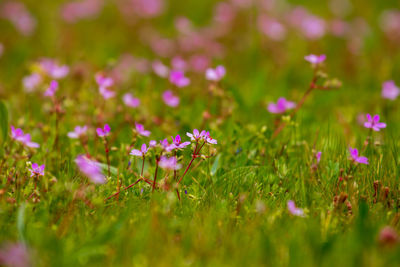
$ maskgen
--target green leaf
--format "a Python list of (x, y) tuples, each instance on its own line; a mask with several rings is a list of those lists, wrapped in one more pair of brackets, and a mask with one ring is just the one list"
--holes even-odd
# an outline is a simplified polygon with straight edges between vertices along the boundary
[(219, 168), (219, 162), (221, 154), (218, 154), (216, 157), (214, 162), (211, 168), (211, 176), (214, 176)]
[(8, 112), (6, 107), (3, 101), (0, 101), (0, 144), (4, 143), (7, 139), (8, 135), (8, 128), (9, 130), (8, 121)]

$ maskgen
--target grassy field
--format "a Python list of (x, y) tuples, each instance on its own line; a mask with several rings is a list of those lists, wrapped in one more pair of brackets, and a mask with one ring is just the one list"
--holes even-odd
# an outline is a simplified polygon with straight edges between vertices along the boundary
[(25, 1), (2, 0), (0, 7), (0, 266), (400, 266), (400, 189), (399, 185), (400, 137), (399, 113), (400, 75), (400, 1), (333, 0), (329, 1), (228, 0), (222, 1), (139, 0)]

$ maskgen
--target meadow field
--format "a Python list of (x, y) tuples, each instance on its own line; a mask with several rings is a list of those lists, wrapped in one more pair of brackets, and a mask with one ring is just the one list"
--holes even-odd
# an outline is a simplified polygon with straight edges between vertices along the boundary
[(0, 266), (16, 267), (39, 266), (394, 266), (400, 266), (400, 106), (400, 1), (396, 0), (102, 0), (0, 0)]

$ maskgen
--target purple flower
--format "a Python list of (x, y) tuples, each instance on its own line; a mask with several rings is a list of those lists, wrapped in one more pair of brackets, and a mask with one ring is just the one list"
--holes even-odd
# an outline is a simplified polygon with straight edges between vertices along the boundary
[(74, 131), (68, 133), (67, 135), (68, 137), (73, 139), (77, 139), (84, 135), (87, 131), (87, 126), (76, 126), (74, 129)]
[(225, 67), (221, 65), (220, 65), (215, 68), (216, 69), (208, 68), (206, 71), (206, 79), (210, 81), (219, 81), (225, 76), (226, 72)]
[(204, 136), (205, 137), (203, 137), (206, 142), (210, 144), (217, 144), (217, 140), (212, 138), (210, 135), (211, 134), (207, 131)]
[(31, 73), (33, 74), (24, 77), (22, 81), (24, 87), (26, 92), (31, 92), (35, 90), (40, 84), (42, 81), (42, 77), (37, 73)]
[(58, 89), (58, 82), (56, 80), (52, 80), (49, 87), (48, 88), (44, 93), (44, 96), (48, 97), (52, 97), (56, 94), (55, 93)]
[(0, 18), (8, 19), (21, 34), (28, 36), (33, 33), (36, 26), (36, 20), (30, 13), (24, 4), (16, 1), (5, 1), (0, 7)]
[(89, 159), (83, 155), (78, 155), (76, 159), (75, 158), (75, 162), (82, 173), (90, 179), (93, 183), (98, 184), (102, 184), (106, 182), (105, 176), (102, 173), (100, 164), (97, 162)]
[(68, 75), (69, 71), (69, 67), (66, 65), (59, 65), (55, 60), (46, 58), (40, 61), (40, 65), (44, 72), (49, 76), (54, 79), (59, 79), (63, 78)]
[(146, 144), (142, 144), (142, 145), (140, 150), (136, 149), (133, 149), (130, 153), (130, 155), (137, 156), (139, 156), (144, 157), (147, 152), (148, 152), (148, 148), (147, 148)]
[(172, 145), (171, 145), (173, 149), (177, 148), (178, 149), (182, 149), (191, 144), (191, 142), (183, 142), (182, 144), (180, 135), (178, 135), (174, 138), (173, 136), (172, 139)]
[(69, 23), (74, 23), (82, 19), (89, 18), (93, 18), (97, 16), (98, 14), (102, 9), (104, 4), (104, 0), (84, 0), (82, 1), (78, 1), (68, 2), (61, 7), (61, 15), (64, 21), (68, 22)]
[(110, 87), (114, 85), (114, 83), (113, 79), (104, 75), (100, 73), (97, 73), (95, 76), (96, 83), (97, 83), (100, 88), (102, 88), (100, 87), (106, 88)]
[(3, 244), (0, 250), (0, 265), (2, 266), (17, 267), (27, 267), (32, 266), (32, 265), (28, 249), (23, 243), (8, 243), (4, 245)]
[(44, 164), (39, 166), (37, 163), (33, 163), (31, 166), (31, 170), (30, 168), (29, 170), (31, 173), (30, 177), (37, 176), (44, 176), (44, 172), (45, 166)]
[(179, 97), (174, 95), (172, 91), (168, 90), (162, 94), (162, 98), (165, 104), (171, 107), (177, 107), (179, 105), (180, 101)]
[(354, 162), (357, 162), (363, 164), (369, 164), (367, 158), (362, 156), (359, 156), (359, 153), (357, 149), (356, 148), (352, 149), (351, 146), (349, 149), (351, 157)]
[(164, 139), (160, 141), (160, 143), (163, 149), (167, 151), (171, 151), (174, 147), (173, 148), (173, 144), (169, 144), (167, 139)]
[(23, 144), (28, 147), (37, 148), (39, 147), (39, 144), (31, 141), (31, 137), (30, 134), (24, 134), (24, 132), (19, 128), (15, 129), (14, 126), (11, 126), (11, 137), (15, 140), (22, 143)]
[(366, 116), (368, 121), (364, 123), (364, 127), (367, 128), (371, 128), (375, 131), (380, 131), (381, 128), (386, 128), (386, 123), (379, 122), (380, 118), (380, 116), (378, 115), (374, 115), (373, 119), (370, 114), (367, 114)]
[(143, 125), (138, 123), (135, 123), (136, 130), (139, 135), (146, 136), (146, 137), (150, 135), (152, 133), (150, 132), (151, 131), (145, 130)]
[(164, 169), (171, 170), (177, 170), (181, 168), (181, 164), (179, 164), (177, 163), (177, 159), (176, 157), (172, 157), (168, 158), (164, 156), (161, 156), (159, 163), (159, 166)]
[(99, 90), (100, 93), (105, 100), (115, 97), (115, 92), (107, 89), (108, 88), (102, 87), (100, 87)]
[(157, 145), (157, 141), (153, 140), (152, 139), (149, 143), (149, 147), (152, 148), (156, 146)]
[(296, 207), (295, 202), (291, 200), (290, 199), (287, 203), (287, 206), (289, 211), (292, 215), (301, 217), (305, 217), (305, 215), (303, 209)]
[(319, 163), (321, 159), (321, 156), (322, 152), (320, 151), (318, 152), (317, 152), (315, 156), (317, 161), (317, 163)]
[(269, 103), (268, 108), (267, 108), (270, 113), (279, 114), (286, 112), (287, 110), (295, 108), (296, 104), (294, 102), (288, 101), (284, 98), (283, 97), (279, 98), (276, 104), (274, 103)]
[(170, 82), (180, 88), (183, 87), (184, 87), (190, 84), (190, 79), (184, 76), (184, 72), (179, 70), (174, 70), (170, 72), (170, 74), (169, 78)]
[(312, 64), (319, 64), (325, 61), (326, 57), (327, 56), (323, 54), (321, 55), (317, 55), (311, 54), (306, 56), (305, 55), (304, 59)]
[(204, 130), (200, 132), (196, 129), (193, 130), (193, 134), (191, 133), (186, 133), (187, 136), (191, 138), (192, 141), (197, 141), (201, 139), (205, 136), (206, 132)]
[(108, 136), (108, 133), (109, 135), (111, 129), (109, 125), (107, 124), (105, 124), (103, 129), (101, 128), (97, 128), (96, 131), (98, 136), (100, 137), (104, 137)]
[(154, 73), (160, 77), (164, 78), (168, 77), (169, 72), (169, 68), (160, 61), (157, 60), (152, 63), (152, 68), (154, 72)]
[(394, 100), (397, 98), (400, 93), (400, 89), (396, 86), (393, 80), (391, 80), (384, 82), (382, 85), (382, 97), (387, 99)]
[(134, 108), (138, 107), (140, 105), (140, 101), (139, 99), (134, 97), (132, 94), (128, 93), (126, 93), (123, 97), (123, 102), (124, 102), (126, 106)]

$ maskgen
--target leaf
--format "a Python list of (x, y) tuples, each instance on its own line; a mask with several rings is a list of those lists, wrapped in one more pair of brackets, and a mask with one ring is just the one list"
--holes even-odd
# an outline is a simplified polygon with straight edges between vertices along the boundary
[(8, 112), (6, 107), (3, 101), (0, 101), (0, 144), (1, 144), (7, 140), (8, 134), (8, 128), (9, 130), (8, 121)]
[(17, 228), (20, 240), (23, 241), (25, 241), (25, 234), (24, 236), (25, 228), (25, 214), (26, 204), (24, 203), (22, 203), (18, 209), (17, 214)]
[(219, 168), (219, 162), (221, 154), (218, 154), (216, 157), (214, 162), (211, 168), (211, 176), (214, 176)]

